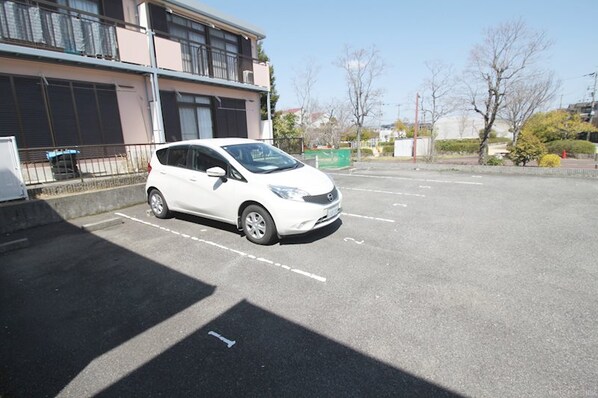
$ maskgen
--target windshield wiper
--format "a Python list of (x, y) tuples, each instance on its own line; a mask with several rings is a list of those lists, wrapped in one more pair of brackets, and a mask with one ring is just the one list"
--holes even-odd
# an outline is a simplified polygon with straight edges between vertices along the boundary
[(281, 167), (278, 168), (265, 171), (263, 174), (267, 174), (271, 173), (276, 172), (293, 169), (296, 169), (300, 163), (298, 162), (294, 164), (289, 166)]

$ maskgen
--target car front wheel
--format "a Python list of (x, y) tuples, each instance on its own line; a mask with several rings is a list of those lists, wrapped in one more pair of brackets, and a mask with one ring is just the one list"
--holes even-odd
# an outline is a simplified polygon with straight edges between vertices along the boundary
[(167, 204), (161, 192), (154, 188), (150, 193), (148, 199), (149, 204), (151, 209), (153, 213), (157, 218), (164, 219), (170, 217), (170, 212), (168, 208)]
[(273, 244), (277, 237), (276, 226), (271, 216), (263, 207), (256, 205), (249, 205), (243, 212), (241, 218), (242, 227), (247, 239), (254, 243), (263, 245)]

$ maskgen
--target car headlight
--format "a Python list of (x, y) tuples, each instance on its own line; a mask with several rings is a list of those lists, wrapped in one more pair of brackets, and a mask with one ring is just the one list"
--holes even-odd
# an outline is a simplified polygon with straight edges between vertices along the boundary
[(283, 199), (287, 199), (299, 201), (303, 201), (303, 197), (309, 195), (307, 192), (297, 188), (282, 186), (278, 186), (270, 185), (269, 187), (271, 191)]

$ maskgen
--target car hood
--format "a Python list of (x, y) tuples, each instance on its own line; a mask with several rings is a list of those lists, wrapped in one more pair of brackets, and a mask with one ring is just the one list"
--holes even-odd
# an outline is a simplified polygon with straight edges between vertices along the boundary
[(254, 174), (255, 178), (265, 185), (274, 185), (298, 188), (305, 191), (311, 195), (317, 195), (330, 192), (334, 187), (332, 180), (324, 173), (308, 165), (296, 169), (285, 170), (268, 174)]

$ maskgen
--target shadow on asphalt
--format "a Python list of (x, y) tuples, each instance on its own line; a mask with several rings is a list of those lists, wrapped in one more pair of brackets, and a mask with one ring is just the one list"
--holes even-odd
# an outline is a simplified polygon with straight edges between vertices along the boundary
[[(310, 232), (305, 234), (295, 236), (285, 237), (274, 244), (286, 245), (299, 244), (308, 244), (325, 238), (333, 234), (341, 227), (342, 223), (340, 218), (328, 226)], [(244, 231), (238, 231), (234, 225), (229, 224), (188, 214), (175, 212), (174, 216), (176, 219), (217, 229), (230, 232), (240, 237), (245, 237)]]
[[(246, 301), (242, 301), (222, 315), (170, 349), (98, 395), (102, 397), (120, 396), (124, 397), (153, 395), (160, 396), (253, 397), (280, 396), (303, 397), (365, 397), (397, 396), (406, 397), (454, 397), (459, 396), (433, 384), (359, 353), (345, 346), (273, 314)], [(236, 344), (230, 349), (218, 339), (206, 337), (209, 331), (235, 331)]]
[[(0, 397), (29, 397), (56, 396), (94, 360), (160, 323), (213, 294), (215, 287), (199, 281), (66, 223), (60, 223), (26, 231), (32, 244), (29, 248), (0, 255)], [(121, 379), (116, 374), (114, 383), (101, 392), (101, 396), (443, 396), (457, 395), (432, 383), (376, 360), (243, 300), (211, 322)], [(235, 340), (236, 344), (229, 348), (220, 340), (208, 334), (211, 330)], [(73, 391), (78, 396), (86, 395), (86, 391)], [(104, 376), (113, 370), (101, 369)]]

